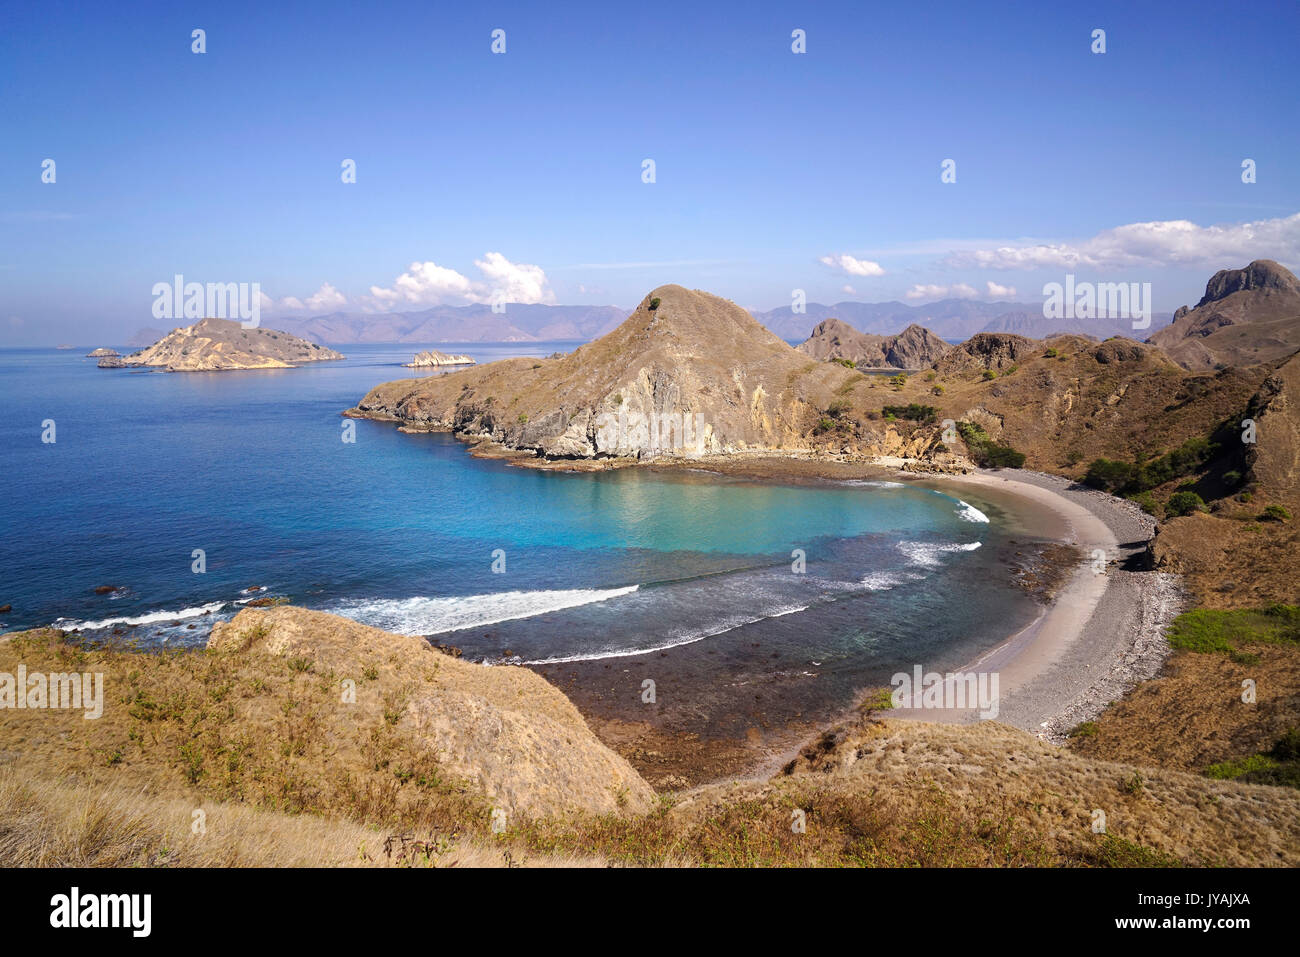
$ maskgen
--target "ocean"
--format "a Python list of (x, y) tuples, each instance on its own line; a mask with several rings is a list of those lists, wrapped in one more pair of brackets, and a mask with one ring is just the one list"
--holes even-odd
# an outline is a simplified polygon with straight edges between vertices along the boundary
[[(451, 436), (402, 434), (390, 424), (340, 418), (376, 383), (419, 374), (400, 366), (424, 345), (341, 346), (348, 359), (287, 370), (209, 373), (102, 370), (82, 353), (49, 349), (0, 349), (0, 452), (4, 531), (0, 543), (0, 619), (5, 630), (52, 624), (93, 641), (111, 636), (149, 647), (201, 646), (211, 626), (258, 597), (275, 597), (459, 648), (470, 659), (556, 669), (601, 662), (628, 673), (653, 665), (664, 689), (793, 676), (808, 690), (789, 705), (792, 714), (834, 708), (914, 664), (954, 667), (1033, 619), (1038, 606), (1010, 581), (1007, 531), (996, 508), (888, 480), (783, 484), (724, 477), (704, 471), (544, 473), (474, 458)], [(484, 360), (571, 350), (578, 343), (436, 344)], [(343, 442), (345, 423), (355, 424), (355, 442)]]

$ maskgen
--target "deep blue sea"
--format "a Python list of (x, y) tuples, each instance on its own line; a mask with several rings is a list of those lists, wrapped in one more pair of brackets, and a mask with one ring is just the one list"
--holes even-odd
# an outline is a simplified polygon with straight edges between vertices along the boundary
[[(600, 474), (539, 472), (472, 458), (451, 436), (401, 434), (392, 425), (355, 420), (355, 443), (344, 443), (341, 413), (379, 382), (420, 374), (400, 367), (423, 345), (341, 346), (347, 360), (272, 371), (193, 373), (98, 369), (88, 350), (0, 349), (0, 488), (4, 499), (0, 559), (0, 620), (6, 630), (52, 623), (91, 638), (117, 632), (149, 645), (200, 645), (214, 620), (231, 617), (249, 599), (268, 595), (460, 647), (468, 658), (557, 666), (600, 661), (626, 672), (654, 659), (661, 671), (680, 661), (696, 683), (795, 675), (808, 682), (810, 699), (839, 703), (904, 666), (956, 664), (1032, 619), (1035, 609), (996, 558), (1006, 536), (998, 511), (926, 489), (886, 482), (783, 485), (732, 479), (701, 471), (667, 474), (630, 469)], [(442, 344), (435, 347), (491, 359), (570, 350), (576, 343)], [(792, 571), (795, 549), (806, 555), (806, 573)], [(42, 442), (45, 420), (54, 420), (54, 443)], [(205, 572), (194, 572), (195, 549), (205, 555)]]

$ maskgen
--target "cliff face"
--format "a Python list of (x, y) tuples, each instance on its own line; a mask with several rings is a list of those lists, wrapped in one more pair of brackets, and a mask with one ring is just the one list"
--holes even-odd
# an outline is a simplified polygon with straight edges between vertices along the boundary
[(1271, 362), (1300, 350), (1300, 280), (1283, 266), (1270, 260), (1256, 260), (1243, 269), (1220, 270), (1208, 281), (1205, 294), (1194, 308), (1180, 307), (1171, 326), (1154, 334), (1148, 341), (1160, 347), (1185, 368), (1199, 371), (1228, 366), (1242, 366)]
[(177, 328), (154, 344), (123, 359), (122, 366), (164, 367), (169, 371), (216, 371), (250, 369), (290, 368), (298, 363), (345, 358), (338, 352), (276, 330), (265, 328), (244, 329), (239, 321), (208, 318), (188, 327)]
[(813, 362), (761, 326), (749, 313), (727, 300), (671, 284), (654, 290), (616, 330), (563, 356), (544, 360), (513, 359), (425, 380), (389, 382), (370, 391), (349, 414), (398, 421), (415, 428), (452, 430), (466, 436), (484, 436), (509, 447), (557, 458), (688, 456), (753, 449), (776, 450), (806, 447), (806, 434), (829, 403), (846, 370)]
[(913, 370), (931, 367), (954, 347), (919, 325), (913, 324), (897, 335), (885, 336), (863, 333), (838, 319), (826, 319), (814, 329), (809, 339), (796, 348), (815, 358), (824, 360), (847, 359), (860, 368), (892, 368)]

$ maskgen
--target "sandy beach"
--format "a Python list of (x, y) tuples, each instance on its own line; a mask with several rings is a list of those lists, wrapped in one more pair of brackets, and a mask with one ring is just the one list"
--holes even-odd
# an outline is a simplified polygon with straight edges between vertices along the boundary
[[(1012, 496), (1052, 511), (1061, 521), (1061, 541), (1081, 550), (1081, 561), (1041, 617), (959, 671), (998, 674), (1000, 697), (996, 719), (1059, 743), (1073, 726), (1094, 716), (1141, 681), (1156, 675), (1169, 651), (1162, 631), (1185, 604), (1175, 576), (1141, 568), (1141, 558), (1156, 526), (1153, 519), (1131, 503), (1079, 485), (1067, 479), (1041, 473), (998, 470), (919, 481), (936, 488), (967, 492), (970, 498)], [(897, 709), (893, 716), (933, 721), (974, 721), (980, 718), (974, 710)]]

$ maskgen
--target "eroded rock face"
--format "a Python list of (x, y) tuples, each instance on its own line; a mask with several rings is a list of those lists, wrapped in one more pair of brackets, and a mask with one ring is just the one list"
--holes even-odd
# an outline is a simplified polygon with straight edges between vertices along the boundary
[(1300, 353), (1285, 363), (1265, 381), (1248, 405), (1245, 416), (1255, 422), (1255, 441), (1246, 445), (1246, 461), (1251, 480), (1257, 482), (1267, 494), (1288, 497), (1295, 493), (1300, 477)]
[(472, 664), (438, 652), (423, 638), (393, 634), (336, 616), (289, 606), (243, 609), (232, 621), (214, 626), (207, 647), (218, 653), (265, 656), (311, 662), (314, 674), (329, 673), (355, 681), (355, 702), (346, 705), (358, 719), (356, 734), (362, 734), (371, 722), (389, 721), (435, 757), (448, 776), (469, 782), (500, 808), (535, 815), (637, 813), (649, 809), (655, 793), (629, 764), (597, 739), (572, 703), (546, 680), (526, 668)]
[(151, 346), (124, 358), (123, 365), (161, 367), (171, 371), (216, 371), (250, 369), (289, 368), (299, 363), (343, 359), (342, 355), (334, 350), (276, 330), (262, 327), (245, 329), (239, 321), (208, 318), (186, 327), (176, 329)]
[(96, 358), (118, 356), (119, 354), (115, 350), (104, 347), (100, 347), (93, 350), (87, 354), (87, 357)]
[(812, 426), (835, 397), (835, 390), (852, 371), (814, 362), (768, 331), (738, 305), (703, 292), (668, 284), (653, 291), (617, 330), (568, 354), (544, 360), (512, 359), (424, 380), (389, 382), (371, 391), (349, 414), (398, 421), (411, 428), (447, 429), (549, 457), (584, 458), (609, 457), (690, 457), (736, 451), (804, 449)]

